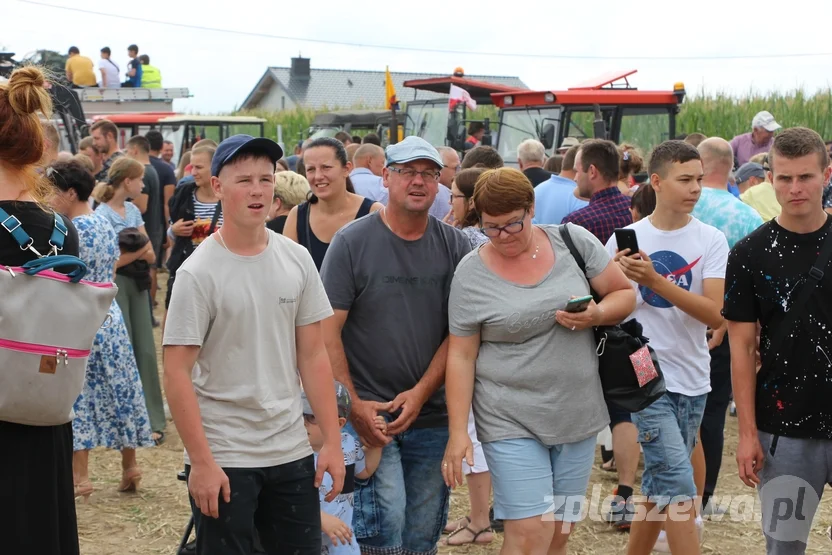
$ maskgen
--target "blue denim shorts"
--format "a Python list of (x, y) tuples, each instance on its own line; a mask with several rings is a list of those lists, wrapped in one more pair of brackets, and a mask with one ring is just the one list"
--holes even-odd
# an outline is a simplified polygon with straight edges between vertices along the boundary
[(494, 498), (494, 515), (496, 519), (517, 520), (553, 513), (556, 521), (575, 522), (581, 520), (586, 500), (586, 494), (595, 454), (596, 440), (595, 435), (582, 441), (552, 446), (547, 446), (534, 439), (524, 438), (501, 440), (482, 444), (488, 466), (491, 472)]
[[(448, 512), (449, 492), (441, 473), (441, 464), (449, 435), (447, 426), (440, 428), (426, 428), (410, 429), (394, 437), (390, 444), (383, 448), (381, 460), (377, 470), (368, 480), (355, 479), (353, 529), (363, 555), (382, 555), (400, 553), (432, 555), (436, 553), (436, 545), (447, 522)], [(343, 429), (355, 436), (355, 432), (350, 424)]]
[(642, 479), (642, 494), (648, 497), (648, 501), (656, 504), (659, 510), (663, 510), (668, 504), (692, 500), (696, 495), (692, 464), (690, 460), (704, 412), (707, 394), (692, 397), (677, 393), (668, 392), (641, 412), (633, 413), (633, 420), (638, 430), (638, 439), (644, 454), (644, 471)]

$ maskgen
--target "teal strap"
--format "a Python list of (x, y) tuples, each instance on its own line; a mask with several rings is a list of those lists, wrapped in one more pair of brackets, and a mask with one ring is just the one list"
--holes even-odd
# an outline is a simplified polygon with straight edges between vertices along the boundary
[(68, 231), (61, 218), (57, 213), (54, 213), (54, 226), (52, 234), (50, 238), (49, 243), (55, 250), (60, 251), (63, 249), (64, 241), (68, 233)]
[[(32, 246), (34, 241), (24, 230), (20, 221), (16, 216), (11, 216), (0, 207), (0, 227), (1, 227), (10, 233), (21, 249), (25, 250)], [(61, 240), (61, 248), (63, 244), (63, 237)]]

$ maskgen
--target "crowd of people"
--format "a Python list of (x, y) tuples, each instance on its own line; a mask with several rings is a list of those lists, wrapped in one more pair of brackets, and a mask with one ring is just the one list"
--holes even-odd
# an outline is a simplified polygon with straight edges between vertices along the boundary
[[(375, 137), (338, 136), (301, 142), (290, 157), (272, 140), (241, 135), (197, 142), (174, 168), (160, 132), (132, 137), (122, 152), (113, 123), (98, 120), (74, 157), (58, 161), (54, 127), (39, 120), (51, 110), (40, 69), (19, 68), (0, 89), (0, 206), (31, 234), (37, 250), (47, 245), (56, 213), (68, 230), (63, 253), (80, 257), (89, 268), (88, 279), (118, 285), (106, 326), (96, 335), (73, 421), (56, 427), (0, 422), (0, 440), (15, 457), (0, 457), (1, 487), (14, 511), (0, 521), (0, 534), (11, 553), (78, 554), (74, 499), (95, 499), (88, 454), (98, 446), (121, 451), (120, 492), (137, 491), (142, 478), (135, 451), (165, 442), (165, 397), (184, 448), (188, 486), (199, 554), (301, 553), (436, 554), (438, 545), (490, 544), (502, 530), (504, 554), (566, 554), (570, 535), (583, 518), (598, 434), (609, 426), (618, 485), (604, 510), (611, 527), (630, 532), (628, 553), (700, 553), (704, 518), (724, 510), (714, 503), (727, 413), (733, 397), (739, 424), (738, 468), (741, 481), (758, 488), (764, 507), (785, 495), (764, 487), (784, 476), (799, 476), (821, 495), (829, 473), (830, 415), (825, 403), (832, 366), (832, 288), (827, 277), (832, 239), (832, 167), (827, 144), (809, 128), (781, 128), (767, 111), (755, 116), (751, 133), (729, 141), (696, 133), (656, 145), (647, 156), (634, 145), (568, 137), (553, 157), (533, 138), (518, 146), (519, 169), (509, 168), (493, 148), (477, 144), (464, 153), (411, 136), (382, 150)], [(637, 319), (659, 360), (667, 392), (643, 410), (632, 414), (606, 399), (598, 371), (599, 348), (593, 329)], [(809, 531), (788, 538), (764, 528), (768, 554), (804, 553)], [(17, 266), (33, 257), (13, 241), (0, 221), (0, 265)], [(468, 482), (470, 514), (448, 523), (450, 488)], [(168, 275), (164, 320), (152, 318), (163, 267)], [(163, 326), (163, 385), (152, 331)], [(617, 230), (634, 230), (638, 247), (619, 248)], [(581, 312), (568, 310), (571, 299), (593, 296)], [(635, 475), (643, 452), (644, 470), (639, 489)]]
[[(100, 49), (100, 59), (97, 67), (89, 57), (82, 55), (78, 47), (74, 46), (69, 48), (65, 69), (66, 78), (73, 88), (100, 88), (105, 89), (132, 88), (162, 88), (161, 72), (158, 67), (151, 65), (150, 58), (147, 54), (139, 54), (139, 49), (137, 45), (133, 44), (127, 48), (128, 59), (123, 82), (120, 76), (121, 70), (118, 64), (112, 60), (112, 50), (106, 46)], [(96, 68), (100, 74), (100, 80), (96, 74)]]

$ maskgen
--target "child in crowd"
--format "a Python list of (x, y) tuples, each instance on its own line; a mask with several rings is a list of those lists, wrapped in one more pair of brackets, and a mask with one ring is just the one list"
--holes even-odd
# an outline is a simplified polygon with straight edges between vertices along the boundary
[[(325, 473), (320, 489), (322, 530), (322, 555), (360, 555), (360, 549), (352, 529), (354, 484), (355, 479), (368, 480), (376, 470), (381, 458), (382, 448), (363, 447), (349, 434), (342, 431), (342, 446), (346, 468), (346, 476), (341, 493), (331, 502), (325, 502), (324, 497), (332, 487), (332, 479), (329, 473)], [(310, 443), (315, 454), (315, 460), (317, 465), (317, 455), (323, 445), (323, 435), (316, 421), (311, 407), (306, 398), (306, 394), (302, 392), (303, 412), (304, 422)], [(350, 414), (351, 400), (348, 390), (340, 382), (335, 382), (339, 421), (342, 430)], [(383, 416), (376, 416), (376, 428), (386, 434), (387, 423)]]

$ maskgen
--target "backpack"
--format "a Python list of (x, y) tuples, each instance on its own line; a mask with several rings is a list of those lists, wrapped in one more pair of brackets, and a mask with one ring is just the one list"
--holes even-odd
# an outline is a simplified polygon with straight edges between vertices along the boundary
[[(55, 213), (49, 253), (42, 255), (33, 246), (34, 241), (23, 229), (20, 221), (0, 208), (0, 233), (9, 232), (22, 250), (31, 250), (38, 257), (17, 268), (0, 264), (0, 385), (0, 420), (34, 426), (55, 426), (70, 422), (74, 416), (72, 408), (83, 388), (88, 357), (96, 334), (106, 319), (117, 289), (114, 283), (94, 283), (82, 279), (88, 270), (85, 263), (75, 256), (59, 255), (68, 231), (60, 217)], [(70, 273), (57, 273), (56, 268), (71, 269)]]

